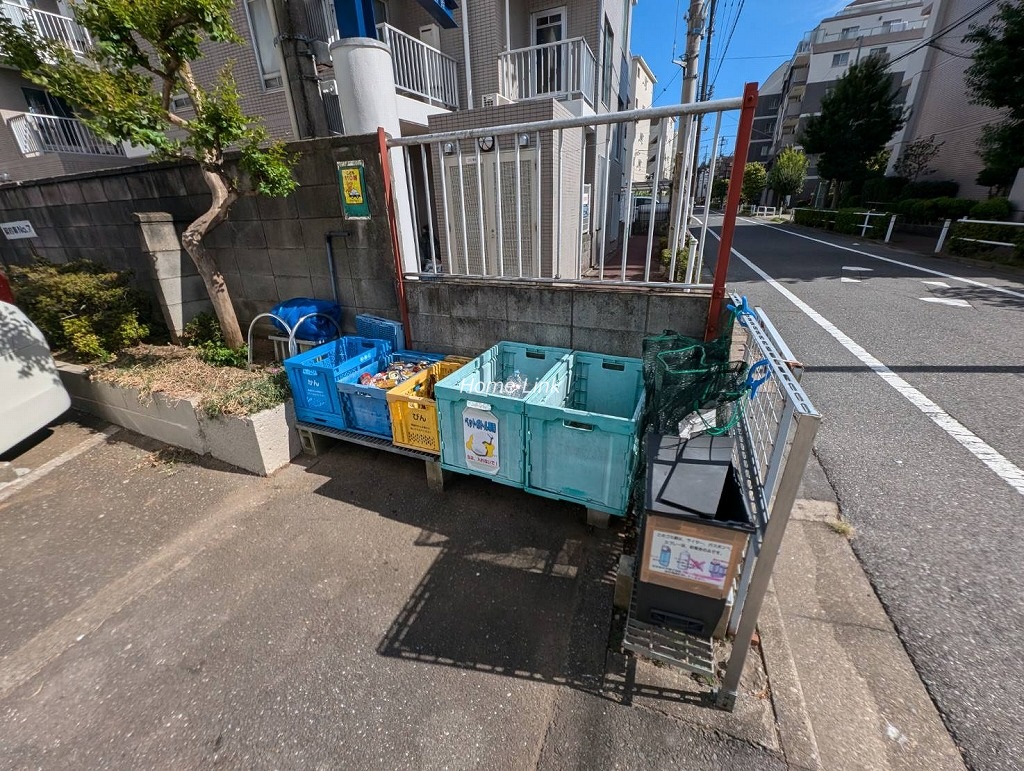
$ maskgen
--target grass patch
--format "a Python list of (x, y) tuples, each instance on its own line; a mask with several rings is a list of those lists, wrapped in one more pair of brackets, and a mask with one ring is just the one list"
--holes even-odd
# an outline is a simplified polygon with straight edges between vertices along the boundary
[(853, 538), (855, 534), (855, 528), (850, 524), (842, 520), (834, 520), (829, 522), (829, 527), (837, 534), (849, 539)]
[(136, 390), (145, 398), (159, 392), (172, 400), (192, 400), (210, 417), (222, 415), (246, 416), (277, 406), (290, 396), (286, 374), (278, 367), (249, 370), (228, 366), (215, 366), (203, 360), (199, 349), (167, 345), (138, 345), (119, 352), (112, 361), (94, 366), (89, 373), (93, 379)]

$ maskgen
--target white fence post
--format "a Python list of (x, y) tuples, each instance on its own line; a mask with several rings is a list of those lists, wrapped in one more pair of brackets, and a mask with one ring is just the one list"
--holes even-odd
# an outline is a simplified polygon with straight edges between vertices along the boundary
[(885, 243), (889, 243), (892, 235), (897, 215), (893, 214), (890, 219), (886, 234), (884, 241)]
[(952, 220), (947, 218), (944, 222), (943, 227), (938, 239), (934, 252), (936, 254), (940, 253), (942, 249), (951, 225)]

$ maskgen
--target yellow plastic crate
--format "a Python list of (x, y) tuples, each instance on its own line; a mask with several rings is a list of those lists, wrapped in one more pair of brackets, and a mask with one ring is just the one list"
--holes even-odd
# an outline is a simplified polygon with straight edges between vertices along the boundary
[(450, 356), (386, 392), (386, 396), (392, 424), (392, 439), (394, 445), (440, 455), (439, 430), (436, 403), (433, 394), (434, 385), (466, 364), (470, 360)]

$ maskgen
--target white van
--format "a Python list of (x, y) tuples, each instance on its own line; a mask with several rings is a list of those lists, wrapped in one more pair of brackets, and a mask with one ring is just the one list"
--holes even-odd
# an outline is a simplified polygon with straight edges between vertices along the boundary
[(44, 336), (20, 309), (9, 303), (0, 301), (0, 453), (5, 452), (63, 414), (70, 406), (70, 399), (58, 375), (56, 366)]

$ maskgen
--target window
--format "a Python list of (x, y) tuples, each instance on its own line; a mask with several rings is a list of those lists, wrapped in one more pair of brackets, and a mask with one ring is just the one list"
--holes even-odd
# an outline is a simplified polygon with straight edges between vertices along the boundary
[(882, 25), (882, 34), (894, 33), (903, 31), (905, 27), (904, 23), (902, 19), (894, 19), (892, 20), (884, 21)]
[(844, 40), (848, 40), (853, 39), (857, 37), (860, 29), (859, 26), (853, 26), (851, 27), (843, 28), (840, 34), (840, 39)]
[(389, 19), (388, 12), (388, 3), (384, 0), (374, 0), (374, 20), (376, 24), (384, 23), (388, 23)]
[(845, 52), (839, 53), (833, 55), (831, 66), (834, 67), (846, 66), (849, 61), (849, 52)]
[(191, 109), (191, 103), (186, 93), (171, 95), (170, 104), (170, 110), (175, 113), (179, 113), (183, 111)]
[(281, 69), (275, 45), (273, 27), (268, 0), (246, 0), (246, 7), (253, 40), (253, 44), (263, 83), (265, 89), (281, 88), (283, 84)]
[(767, 145), (762, 145), (760, 149), (760, 156), (765, 158), (768, 154), (769, 148)]
[(607, 106), (611, 103), (611, 98), (613, 63), (613, 49), (614, 37), (612, 29), (607, 17), (605, 17), (602, 63), (602, 101)]
[(74, 109), (62, 98), (49, 93), (42, 89), (26, 87), (21, 88), (30, 113), (68, 118), (75, 117)]
[(869, 49), (869, 56), (887, 56), (887, 48), (883, 46), (881, 47), (877, 47)]

